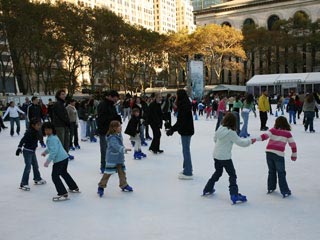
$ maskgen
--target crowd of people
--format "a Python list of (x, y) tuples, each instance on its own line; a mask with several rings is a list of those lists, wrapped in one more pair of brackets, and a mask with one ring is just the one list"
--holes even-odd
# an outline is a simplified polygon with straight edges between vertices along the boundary
[[(179, 179), (189, 180), (193, 179), (193, 169), (191, 157), (191, 138), (195, 133), (193, 120), (205, 114), (205, 119), (217, 118), (215, 138), (214, 157), (215, 172), (209, 180), (203, 191), (203, 195), (211, 194), (215, 191), (214, 186), (221, 176), (224, 167), (229, 176), (230, 185), (229, 189), (232, 202), (246, 201), (246, 196), (239, 194), (236, 180), (237, 176), (232, 162), (231, 151), (233, 143), (246, 148), (257, 141), (270, 139), (267, 149), (267, 163), (269, 168), (268, 189), (269, 194), (276, 189), (276, 173), (278, 173), (281, 194), (285, 197), (290, 196), (291, 192), (285, 179), (284, 158), (284, 148), (287, 141), (292, 149), (292, 161), (296, 160), (297, 147), (290, 132), (290, 124), (296, 124), (296, 118), (300, 119), (300, 113), (304, 112), (303, 120), (305, 131), (315, 132), (313, 125), (316, 110), (320, 102), (317, 94), (307, 94), (302, 97), (297, 95), (291, 95), (286, 104), (281, 95), (278, 99), (276, 114), (283, 115), (285, 108), (289, 114), (289, 123), (284, 116), (278, 117), (273, 128), (267, 128), (268, 114), (273, 114), (267, 91), (263, 91), (260, 97), (255, 99), (251, 93), (244, 96), (206, 96), (200, 102), (190, 98), (185, 90), (179, 89), (174, 97), (170, 94), (163, 98), (160, 93), (153, 94), (149, 97), (143, 97), (127, 95), (120, 97), (117, 91), (111, 90), (106, 92), (100, 102), (92, 97), (78, 101), (74, 99), (68, 99), (65, 90), (57, 90), (55, 103), (50, 99), (47, 106), (36, 96), (31, 97), (31, 102), (28, 97), (20, 109), (12, 101), (3, 115), (3, 120), (8, 115), (10, 119), (10, 136), (14, 135), (14, 122), (17, 126), (16, 133), (20, 135), (20, 114), (24, 115), (27, 129), (18, 146), (16, 155), (23, 153), (25, 161), (25, 167), (20, 185), (22, 190), (30, 190), (28, 180), (32, 166), (35, 184), (46, 184), (45, 180), (41, 178), (35, 153), (38, 141), (45, 150), (41, 156), (48, 156), (45, 167), (53, 161), (52, 179), (57, 191), (58, 196), (53, 198), (53, 201), (68, 200), (68, 192), (61, 181), (60, 176), (65, 180), (71, 193), (80, 193), (79, 188), (67, 170), (69, 160), (75, 159), (69, 152), (80, 148), (80, 142), (90, 142), (95, 143), (99, 137), (100, 149), (100, 171), (103, 175), (97, 190), (99, 197), (103, 195), (111, 174), (118, 173), (120, 182), (119, 186), (124, 191), (130, 192), (134, 190), (127, 182), (125, 171), (124, 154), (132, 151), (124, 146), (122, 132), (129, 136), (133, 149), (133, 159), (140, 160), (148, 156), (142, 150), (142, 146), (148, 147), (151, 154), (161, 154), (165, 151), (160, 148), (161, 138), (161, 130), (164, 124), (166, 135), (170, 136), (177, 132), (181, 135), (183, 162), (182, 172), (178, 174)], [(250, 138), (248, 131), (249, 113), (253, 112), (255, 117), (258, 108), (261, 126), (259, 130), (267, 132), (256, 138)], [(126, 129), (122, 130), (122, 125), (124, 121), (128, 121)], [(177, 117), (176, 123), (172, 124), (172, 115)], [(1, 117), (0, 128), (6, 128)], [(47, 136), (45, 144), (43, 136)], [(149, 130), (150, 126), (152, 133), (152, 138)]]

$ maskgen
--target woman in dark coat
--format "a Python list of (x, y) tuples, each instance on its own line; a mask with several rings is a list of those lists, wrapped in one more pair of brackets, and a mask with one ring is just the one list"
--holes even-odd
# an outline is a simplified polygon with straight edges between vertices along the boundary
[(179, 175), (179, 179), (193, 179), (192, 169), (192, 165), (190, 149), (191, 138), (194, 133), (194, 128), (192, 112), (192, 105), (186, 92), (184, 89), (179, 89), (177, 92), (177, 97), (176, 102), (178, 115), (176, 124), (167, 131), (167, 135), (170, 136), (176, 131), (181, 135), (182, 149), (184, 161), (183, 164), (183, 171)]

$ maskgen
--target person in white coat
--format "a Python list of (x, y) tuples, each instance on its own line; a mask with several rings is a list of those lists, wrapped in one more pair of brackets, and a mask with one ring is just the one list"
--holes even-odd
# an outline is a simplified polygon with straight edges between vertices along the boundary
[(19, 113), (25, 115), (25, 113), (17, 107), (13, 101), (12, 100), (9, 104), (9, 106), (5, 113), (3, 117), (4, 120), (8, 114), (10, 118), (10, 135), (13, 136), (14, 134), (14, 123), (16, 123), (17, 127), (16, 132), (19, 136), (20, 132), (20, 120)]

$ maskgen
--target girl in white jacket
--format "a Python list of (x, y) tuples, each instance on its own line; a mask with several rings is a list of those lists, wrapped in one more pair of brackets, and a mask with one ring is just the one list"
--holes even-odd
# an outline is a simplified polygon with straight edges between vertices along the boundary
[(231, 113), (227, 113), (223, 119), (222, 124), (218, 129), (215, 134), (214, 138), (215, 146), (213, 155), (215, 166), (215, 171), (211, 178), (208, 181), (203, 191), (203, 195), (211, 194), (215, 192), (214, 185), (219, 179), (222, 175), (224, 168), (229, 176), (229, 183), (230, 181), (229, 189), (231, 200), (234, 204), (238, 201), (244, 202), (247, 201), (246, 196), (242, 195), (238, 192), (238, 188), (236, 180), (237, 178), (231, 156), (232, 147), (234, 143), (239, 146), (246, 147), (250, 145), (256, 141), (249, 139), (242, 139), (237, 135), (236, 130), (236, 117)]

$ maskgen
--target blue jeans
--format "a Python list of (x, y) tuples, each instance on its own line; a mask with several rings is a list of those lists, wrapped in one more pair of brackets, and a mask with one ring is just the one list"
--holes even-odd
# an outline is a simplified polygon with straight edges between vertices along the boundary
[(182, 135), (181, 137), (182, 145), (183, 159), (184, 157), (183, 166), (183, 174), (188, 176), (192, 176), (192, 170), (193, 172), (192, 166), (191, 155), (190, 150), (191, 136), (184, 136)]
[(222, 120), (224, 116), (224, 113), (223, 112), (219, 112), (218, 118), (215, 131), (217, 131), (217, 130), (220, 126)]
[(14, 118), (10, 117), (10, 135), (13, 136), (14, 134), (14, 124), (15, 122), (17, 126), (17, 130), (16, 131), (19, 136), (20, 130), (20, 118), (18, 117)]
[(294, 111), (289, 111), (289, 123), (293, 123), (291, 122), (296, 123), (296, 112)]
[(277, 179), (277, 174), (279, 175), (278, 176), (280, 191), (283, 194), (290, 192), (286, 179), (285, 162), (285, 158), (274, 153), (268, 152), (267, 151), (266, 155), (269, 172), (268, 173), (268, 190), (274, 190), (276, 189)]
[(243, 119), (243, 125), (239, 135), (240, 137), (244, 137), (245, 138), (249, 136), (248, 131), (247, 132), (248, 126), (249, 112), (243, 112), (242, 110), (241, 115)]
[(23, 149), (23, 153), (25, 164), (25, 166), (21, 182), (21, 185), (28, 185), (29, 180), (29, 176), (31, 169), (31, 165), (33, 169), (34, 178), (32, 179), (35, 181), (39, 181), (42, 179), (40, 175), (39, 168), (35, 152), (24, 150)]
[(145, 138), (144, 134), (145, 128), (144, 124), (141, 124), (140, 129), (140, 135), (141, 143), (145, 142)]
[(240, 133), (240, 117), (239, 112), (233, 111), (232, 110), (232, 114), (236, 117), (236, 131), (239, 136)]
[(315, 115), (315, 112), (313, 111), (305, 111), (304, 114), (306, 120), (305, 121), (305, 128), (306, 132), (307, 130), (310, 125), (310, 129), (308, 130), (313, 131), (314, 131), (313, 124), (314, 119)]

